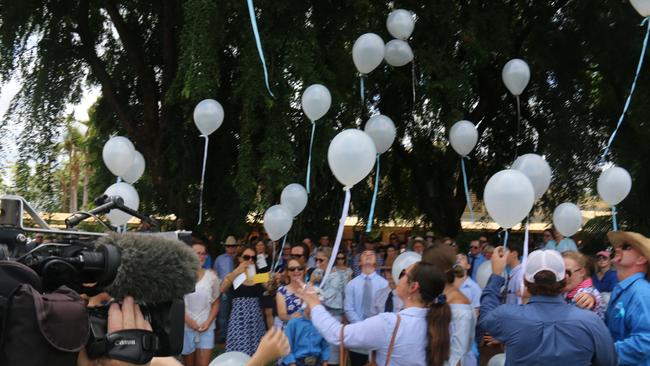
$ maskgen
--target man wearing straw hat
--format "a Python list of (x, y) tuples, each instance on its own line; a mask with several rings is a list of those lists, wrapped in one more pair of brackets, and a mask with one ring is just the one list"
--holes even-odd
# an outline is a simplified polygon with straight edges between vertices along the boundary
[(612, 261), (617, 270), (618, 283), (612, 292), (605, 319), (614, 340), (619, 360), (619, 365), (650, 365), (650, 282), (648, 282), (650, 259), (650, 240), (641, 234), (630, 232), (617, 231), (607, 233), (608, 239), (615, 249), (615, 255)]

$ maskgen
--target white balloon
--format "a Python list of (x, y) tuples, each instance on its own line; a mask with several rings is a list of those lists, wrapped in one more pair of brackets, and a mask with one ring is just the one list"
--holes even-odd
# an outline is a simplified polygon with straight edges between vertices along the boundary
[(488, 362), (487, 366), (504, 366), (506, 361), (506, 355), (503, 353), (499, 353), (490, 358)]
[(379, 114), (372, 117), (368, 120), (364, 128), (364, 130), (372, 139), (376, 147), (377, 153), (381, 154), (388, 150), (393, 143), (396, 136), (396, 129), (392, 120), (387, 116)]
[(205, 99), (197, 104), (193, 113), (193, 118), (196, 126), (203, 135), (208, 136), (220, 127), (224, 118), (224, 109), (218, 101), (211, 99)]
[(396, 38), (403, 40), (408, 39), (412, 33), (414, 29), (415, 23), (413, 15), (410, 11), (402, 9), (398, 9), (391, 12), (388, 16), (386, 23), (387, 28), (390, 34)]
[(547, 190), (550, 184), (552, 174), (550, 166), (542, 156), (530, 153), (518, 157), (513, 164), (512, 168), (520, 171), (528, 177), (533, 185), (536, 199), (539, 199)]
[(266, 210), (264, 217), (264, 227), (271, 240), (277, 240), (288, 233), (292, 225), (293, 217), (290, 209), (282, 204), (275, 205)]
[(126, 172), (130, 168), (133, 161), (135, 149), (132, 143), (128, 138), (120, 136), (114, 136), (105, 143), (102, 153), (103, 160), (108, 169), (116, 176), (120, 176)]
[(478, 140), (478, 132), (475, 126), (472, 122), (466, 120), (462, 120), (455, 123), (449, 131), (449, 139), (452, 147), (460, 156), (467, 156), (474, 148)]
[(250, 361), (251, 357), (244, 353), (235, 351), (223, 353), (210, 362), (209, 366), (244, 366)]
[(366, 33), (359, 37), (354, 43), (352, 52), (353, 54), (353, 61), (358, 71), (364, 74), (368, 74), (378, 66), (379, 66), (384, 57), (385, 48), (383, 40), (377, 34), (371, 33)]
[(143, 156), (137, 149), (134, 153), (133, 161), (130, 168), (121, 176), (123, 180), (131, 184), (135, 183), (136, 181), (140, 179), (144, 172), (146, 166), (145, 161)]
[(330, 144), (328, 150), (328, 161), (330, 168), (337, 180), (347, 187), (350, 188), (367, 176), (372, 169), (376, 158), (377, 152), (375, 144), (370, 136), (361, 130), (353, 129), (348, 129), (337, 134)]
[(293, 183), (286, 186), (283, 190), (281, 194), (281, 205), (282, 205), (288, 208), (294, 217), (301, 213), (307, 205), (308, 197), (307, 193), (304, 187), (300, 184), (296, 183)]
[(413, 264), (421, 261), (421, 255), (415, 252), (411, 251), (407, 251), (402, 253), (396, 257), (394, 261), (392, 266), (391, 271), (393, 279), (397, 284), (401, 272)]
[(414, 56), (411, 48), (409, 44), (402, 40), (395, 39), (388, 42), (385, 47), (385, 53), (384, 58), (389, 65), (398, 67), (403, 66), (407, 64), (412, 61)]
[(320, 84), (312, 84), (303, 93), (301, 102), (303, 111), (311, 121), (316, 121), (325, 115), (331, 106), (331, 95), (328, 89), (324, 86)]
[[(124, 205), (134, 210), (137, 210), (139, 206), (139, 196), (136, 190), (130, 185), (128, 183), (120, 182), (112, 185), (106, 189), (105, 194), (110, 197), (114, 196), (118, 196), (123, 199)], [(118, 209), (112, 209), (107, 215), (108, 218), (112, 225), (118, 226), (126, 224), (132, 216)]]
[(650, 16), (650, 0), (630, 0), (630, 2), (635, 9), (639, 14), (645, 18), (646, 17)]
[(530, 211), (533, 205), (535, 198), (535, 194), (533, 186), (528, 177), (518, 170), (508, 169), (496, 173), (490, 178), (485, 187), (484, 194), (484, 202), (487, 210), (491, 217), (503, 228), (511, 228), (515, 225), (523, 220)]
[(508, 89), (513, 95), (518, 96), (520, 95), (526, 87), (530, 79), (530, 69), (526, 62), (520, 59), (512, 59), (506, 63), (502, 71), (502, 78), (504, 83)]
[(632, 182), (630, 174), (623, 168), (615, 166), (602, 172), (597, 181), (597, 191), (601, 198), (611, 206), (613, 206), (621, 202), (630, 193)]
[(490, 276), (492, 273), (491, 261), (485, 261), (477, 268), (476, 277), (476, 281), (480, 288), (482, 289), (486, 286)]
[(556, 207), (553, 214), (553, 223), (555, 228), (565, 237), (570, 237), (580, 230), (582, 223), (582, 215), (580, 209), (574, 204), (569, 202), (565, 202)]

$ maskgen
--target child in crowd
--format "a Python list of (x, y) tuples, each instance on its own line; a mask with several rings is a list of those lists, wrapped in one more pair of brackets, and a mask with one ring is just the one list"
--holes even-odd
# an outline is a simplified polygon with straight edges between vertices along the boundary
[(309, 309), (300, 310), (300, 315), (289, 320), (284, 330), (289, 341), (291, 350), (289, 354), (281, 360), (281, 365), (288, 366), (326, 366), (329, 358), (330, 345), (326, 341), (312, 324), (309, 318)]

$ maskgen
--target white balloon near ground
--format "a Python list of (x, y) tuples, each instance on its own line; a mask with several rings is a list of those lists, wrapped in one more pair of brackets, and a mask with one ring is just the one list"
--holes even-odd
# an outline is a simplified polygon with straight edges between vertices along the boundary
[(133, 162), (135, 150), (133, 143), (128, 138), (121, 136), (115, 136), (111, 138), (104, 144), (102, 154), (103, 160), (107, 168), (115, 175), (120, 176), (128, 170)]
[(315, 121), (323, 117), (329, 109), (331, 105), (331, 95), (328, 89), (324, 86), (320, 84), (312, 84), (303, 92), (301, 102), (302, 108), (304, 112), (311, 121)]
[(201, 133), (203, 135), (208, 136), (220, 127), (224, 118), (224, 109), (218, 101), (211, 99), (205, 99), (197, 104), (193, 112), (193, 117), (195, 124)]
[[(134, 187), (127, 183), (123, 182), (113, 184), (103, 193), (110, 197), (115, 196), (121, 197), (125, 206), (137, 211), (139, 206), (139, 196)], [(129, 214), (117, 209), (113, 209), (106, 215), (113, 226), (125, 225), (132, 216)]]
[(130, 168), (121, 176), (123, 180), (131, 184), (135, 183), (135, 182), (141, 178), (145, 170), (146, 165), (145, 160), (143, 156), (137, 149), (134, 153), (133, 161)]
[(539, 199), (547, 190), (550, 184), (552, 176), (552, 172), (550, 166), (543, 157), (537, 154), (530, 153), (518, 157), (512, 165), (512, 169), (518, 170), (525, 174), (530, 180), (534, 187), (536, 199)]
[(278, 205), (275, 205), (266, 210), (264, 217), (264, 227), (271, 240), (277, 240), (289, 232), (293, 221), (293, 216), (289, 208), (281, 204)]
[(512, 94), (516, 96), (520, 95), (526, 87), (530, 79), (530, 70), (528, 64), (524, 61), (520, 59), (512, 59), (506, 63), (502, 71), (502, 78), (505, 85)]
[(375, 162), (377, 151), (375, 144), (371, 137), (363, 131), (355, 129), (348, 129), (337, 134), (331, 142), (328, 149), (328, 163), (334, 175), (340, 183), (349, 188), (363, 179), (369, 174), (373, 167)]
[(650, 16), (650, 0), (630, 0), (630, 2), (636, 11), (644, 18)]
[(395, 39), (388, 42), (385, 47), (385, 53), (384, 58), (387, 63), (392, 66), (398, 67), (403, 66), (409, 63), (413, 60), (414, 55), (412, 50), (410, 46), (406, 41)]
[(308, 200), (308, 196), (306, 190), (301, 184), (293, 183), (286, 186), (283, 190), (281, 194), (281, 204), (289, 209), (294, 217), (301, 213), (307, 205)]
[(250, 361), (251, 357), (241, 352), (232, 351), (230, 352), (223, 353), (210, 362), (209, 366), (244, 366)]
[(503, 353), (499, 353), (490, 358), (488, 362), (487, 366), (504, 366), (506, 361), (506, 355)]
[(407, 251), (402, 253), (396, 257), (393, 263), (391, 270), (392, 276), (396, 284), (399, 280), (399, 276), (401, 272), (413, 264), (421, 261), (421, 255), (415, 252), (411, 251)]
[(480, 264), (476, 272), (476, 281), (480, 288), (482, 289), (486, 286), (490, 276), (492, 272), (491, 262), (488, 260)]
[(579, 231), (582, 225), (582, 214), (579, 208), (574, 204), (569, 202), (565, 202), (556, 207), (553, 213), (553, 222), (554, 226), (558, 231), (561, 234), (566, 237), (570, 237)]
[(374, 143), (378, 154), (382, 154), (388, 150), (392, 145), (396, 136), (396, 128), (391, 118), (381, 114), (370, 117), (365, 126), (364, 130), (372, 139)]
[(477, 143), (478, 139), (478, 131), (472, 122), (466, 120), (462, 120), (455, 123), (450, 130), (449, 135), (450, 144), (455, 151), (462, 157), (466, 156), (473, 150)]
[(386, 23), (387, 29), (390, 34), (397, 39), (404, 40), (408, 39), (414, 30), (415, 22), (413, 15), (410, 11), (402, 9), (398, 9), (393, 11), (388, 15)]
[(631, 189), (632, 182), (630, 174), (623, 168), (615, 166), (602, 172), (599, 177), (597, 183), (597, 190), (600, 197), (611, 206), (616, 205), (626, 198)]
[(535, 198), (535, 194), (533, 186), (528, 177), (518, 170), (508, 169), (496, 173), (489, 179), (485, 187), (484, 194), (484, 202), (487, 210), (491, 217), (503, 228), (511, 228), (522, 221), (528, 214), (532, 208)]
[(353, 61), (358, 71), (363, 74), (367, 74), (374, 70), (376, 67), (380, 65), (384, 57), (385, 49), (384, 41), (377, 34), (371, 33), (366, 33), (359, 37), (355, 42), (352, 49)]

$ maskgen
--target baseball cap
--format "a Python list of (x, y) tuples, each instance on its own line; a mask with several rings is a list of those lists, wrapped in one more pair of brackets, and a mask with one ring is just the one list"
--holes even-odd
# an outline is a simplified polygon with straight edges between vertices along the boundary
[(525, 280), (531, 283), (535, 283), (534, 276), (541, 271), (549, 271), (554, 274), (557, 282), (563, 280), (565, 276), (565, 268), (564, 261), (560, 253), (554, 250), (536, 250), (531, 253), (526, 260), (525, 273)]

